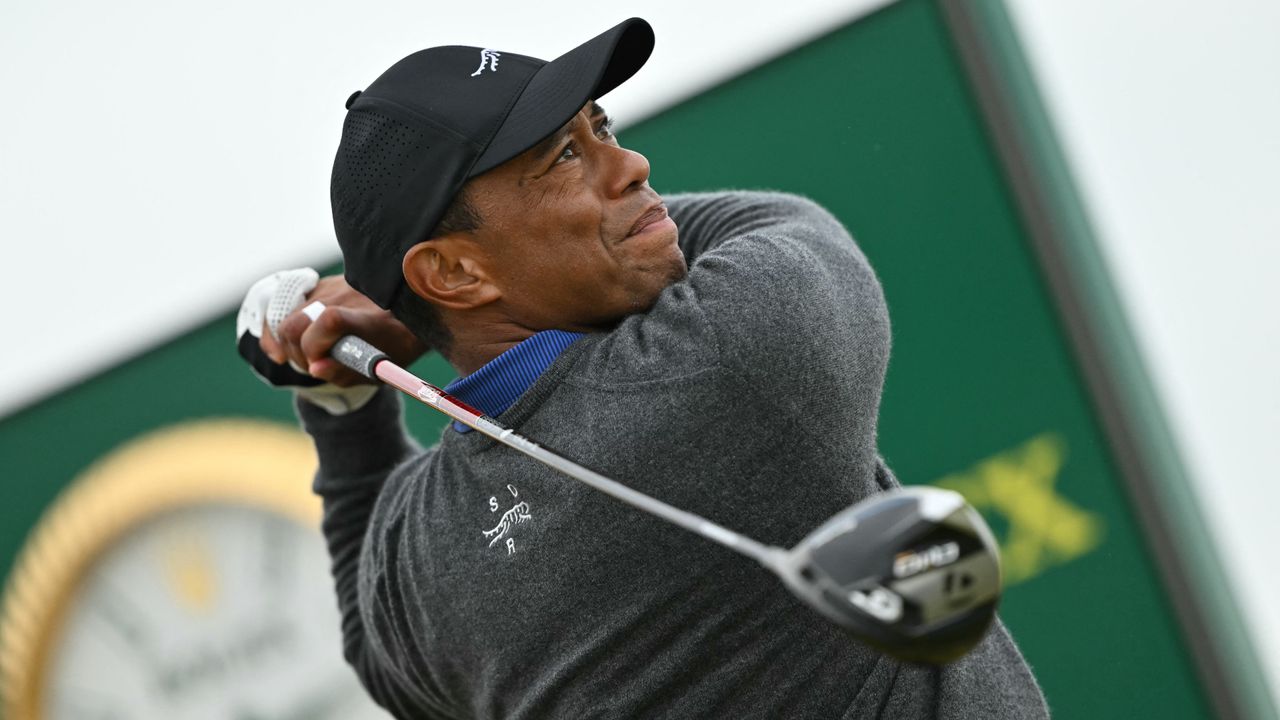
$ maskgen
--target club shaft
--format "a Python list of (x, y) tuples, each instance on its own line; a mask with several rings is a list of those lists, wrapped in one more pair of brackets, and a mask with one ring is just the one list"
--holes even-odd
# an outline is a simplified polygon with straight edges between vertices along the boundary
[[(693, 513), (677, 508), (631, 488), (563, 457), (503, 426), (440, 389), (422, 380), (389, 360), (381, 360), (373, 367), (376, 378), (487, 436), (596, 489), (646, 512), (650, 513), (753, 559), (770, 569), (778, 568), (780, 549), (768, 546)], [(345, 337), (340, 343), (350, 341)]]

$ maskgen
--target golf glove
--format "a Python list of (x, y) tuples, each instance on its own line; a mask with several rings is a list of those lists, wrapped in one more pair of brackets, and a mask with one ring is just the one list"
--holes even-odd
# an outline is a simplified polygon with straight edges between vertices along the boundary
[(238, 352), (264, 382), (271, 386), (292, 388), (296, 395), (324, 409), (332, 415), (342, 415), (358, 409), (367, 403), (378, 389), (371, 385), (357, 385), (344, 388), (313, 378), (291, 361), (287, 364), (277, 364), (261, 349), (259, 342), (265, 327), (278, 340), (278, 328), (287, 316), (302, 305), (308, 293), (316, 287), (320, 276), (312, 268), (300, 268), (275, 273), (256, 282), (248, 291), (238, 314), (236, 331)]

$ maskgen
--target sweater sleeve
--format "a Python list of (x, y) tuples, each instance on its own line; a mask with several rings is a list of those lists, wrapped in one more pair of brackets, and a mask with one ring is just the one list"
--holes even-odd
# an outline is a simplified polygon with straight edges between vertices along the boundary
[(775, 192), (729, 192), (673, 196), (667, 204), (680, 232), (680, 245), (690, 265), (688, 284), (717, 339), (720, 359), (755, 387), (765, 389), (775, 402), (799, 418), (826, 410), (844, 416), (854, 411), (862, 428), (873, 429), (891, 345), (888, 313), (880, 283), (863, 253), (841, 223), (826, 210), (806, 198)]
[(400, 400), (393, 390), (384, 386), (361, 410), (337, 417), (304, 400), (297, 400), (297, 412), (304, 427), (314, 440), (320, 464), (312, 488), (323, 499), (322, 529), (331, 558), (331, 567), (341, 619), (344, 656), (371, 697), (398, 718), (433, 718), (446, 716), (432, 709), (434, 704), (402, 676), (393, 652), (379, 631), (391, 622), (362, 583), (362, 565), (366, 565), (376, 541), (365, 541), (378, 535), (380, 508), (394, 503), (397, 487), (401, 487), (405, 469), (433, 451), (422, 451), (402, 428)]

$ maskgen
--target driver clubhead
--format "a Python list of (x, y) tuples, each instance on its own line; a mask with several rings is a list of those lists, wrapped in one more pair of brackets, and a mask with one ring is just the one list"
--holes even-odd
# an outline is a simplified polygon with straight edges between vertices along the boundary
[(924, 486), (911, 486), (880, 493), (836, 514), (788, 552), (783, 578), (794, 593), (861, 640), (894, 657), (913, 662), (940, 664), (958, 659), (982, 640), (994, 616), (1002, 587), (997, 543), (984, 520), (957, 492)]

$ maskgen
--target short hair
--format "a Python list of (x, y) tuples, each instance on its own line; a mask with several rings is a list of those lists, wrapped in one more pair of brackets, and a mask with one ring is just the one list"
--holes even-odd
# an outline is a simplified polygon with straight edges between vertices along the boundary
[[(393, 316), (413, 332), (415, 336), (429, 348), (443, 353), (452, 346), (452, 335), (444, 324), (438, 308), (420, 296), (407, 283), (393, 301), (389, 309)], [(471, 232), (482, 226), (482, 218), (469, 197), (469, 183), (459, 190), (444, 213), (428, 240), (457, 232)]]

